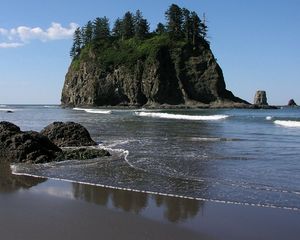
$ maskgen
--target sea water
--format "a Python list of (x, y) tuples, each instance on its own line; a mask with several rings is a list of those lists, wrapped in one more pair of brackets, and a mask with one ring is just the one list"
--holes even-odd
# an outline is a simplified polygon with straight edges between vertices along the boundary
[[(20, 126), (22, 130), (32, 130), (39, 131), (44, 127), (54, 121), (74, 121), (83, 124), (90, 132), (93, 139), (97, 141), (100, 147), (109, 150), (113, 156), (85, 161), (72, 160), (62, 162), (33, 165), (29, 164), (15, 164), (10, 166), (15, 174), (39, 176), (108, 187), (122, 189), (210, 201), (267, 207), (290, 209), (294, 211), (300, 211), (300, 108), (283, 108), (275, 110), (261, 110), (229, 109), (207, 110), (195, 109), (191, 110), (107, 109), (85, 109), (81, 108), (65, 109), (58, 106), (46, 106), (2, 105), (0, 111), (0, 121), (10, 121)], [(13, 113), (7, 113), (5, 109), (9, 109)]]

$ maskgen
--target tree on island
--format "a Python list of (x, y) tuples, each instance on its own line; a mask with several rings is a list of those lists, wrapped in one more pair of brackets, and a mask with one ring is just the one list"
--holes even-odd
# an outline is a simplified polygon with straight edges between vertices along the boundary
[(119, 18), (118, 17), (114, 24), (114, 26), (112, 30), (112, 35), (118, 38), (121, 38), (122, 36), (123, 31), (122, 30), (122, 20)]
[(183, 16), (181, 8), (175, 4), (172, 4), (169, 8), (165, 13), (165, 14), (167, 21), (167, 30), (173, 38), (181, 38), (182, 36), (182, 30)]
[(149, 32), (149, 24), (147, 20), (148, 19), (144, 19), (140, 10), (137, 10), (135, 15), (134, 18), (134, 25), (135, 35), (138, 39), (142, 39), (146, 38), (146, 37)]
[(160, 35), (166, 32), (166, 28), (164, 24), (160, 23), (159, 24), (158, 22), (157, 27), (155, 31), (156, 34)]
[[(166, 23), (158, 23), (156, 30), (149, 34), (150, 29), (148, 21), (143, 16), (141, 11), (137, 10), (135, 14), (127, 11), (122, 18), (117, 18), (113, 26), (112, 30), (110, 30), (109, 19), (106, 17), (98, 17), (92, 21), (88, 21), (84, 27), (75, 29), (73, 40), (73, 44), (69, 55), (73, 58), (79, 55), (82, 49), (91, 45), (96, 49), (100, 50), (102, 45), (109, 46), (116, 41), (115, 47), (119, 45), (118, 41), (126, 41), (133, 38), (137, 45), (136, 40), (140, 40), (140, 44), (148, 39), (158, 37), (164, 34), (164, 38), (160, 38), (161, 40), (166, 42), (170, 39), (191, 44), (196, 48), (201, 41), (208, 43), (207, 38), (207, 27), (205, 17), (202, 22), (196, 12), (192, 11), (192, 12), (185, 8), (180, 8), (177, 4), (172, 4), (165, 13)], [(148, 49), (152, 49), (150, 45)]]
[(123, 18), (122, 23), (122, 39), (128, 39), (134, 36), (135, 35), (134, 22), (134, 17), (132, 13), (128, 11), (129, 12), (126, 12)]
[(86, 45), (92, 42), (93, 38), (93, 23), (90, 21), (88, 21), (88, 22), (84, 27), (82, 31), (83, 44)]
[(196, 45), (201, 35), (201, 31), (200, 27), (201, 25), (201, 21), (196, 12), (192, 11), (190, 16), (191, 20), (192, 28), (191, 27), (192, 35), (192, 41), (193, 45)]
[(78, 29), (77, 27), (74, 33), (73, 40), (73, 44), (70, 52), (70, 56), (73, 58), (79, 54), (82, 46), (82, 37), (81, 30), (78, 26)]
[(93, 23), (93, 40), (97, 41), (98, 40), (104, 39), (108, 39), (110, 35), (110, 30), (108, 17), (107, 19), (106, 17), (100, 18), (99, 17), (95, 19)]

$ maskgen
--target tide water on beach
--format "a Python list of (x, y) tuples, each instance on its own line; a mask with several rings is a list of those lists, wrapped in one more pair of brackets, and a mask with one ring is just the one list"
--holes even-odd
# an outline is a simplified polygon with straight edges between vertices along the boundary
[(1, 164), (0, 185), (0, 221), (1, 239), (92, 239), (96, 236), (102, 239), (272, 239), (300, 239), (300, 170), (299, 158), (300, 152), (299, 129), (300, 115), (299, 108), (284, 108), (276, 110), (230, 109), (207, 110), (193, 109), (123, 109), (109, 108), (95, 109), (87, 108), (65, 109), (58, 106), (49, 106), (2, 105), (0, 112), (0, 120), (13, 122), (24, 130), (32, 130), (39, 131), (54, 121), (75, 121), (85, 126), (99, 146), (109, 151), (113, 156), (83, 161), (74, 160), (55, 163), (39, 164)]
[(100, 239), (203, 239), (296, 239), (300, 237), (300, 213), (287, 210), (267, 208), (210, 202), (152, 194), (106, 188), (72, 182), (13, 175), (8, 164), (0, 164), (1, 173), (0, 180), (0, 217), (1, 239), (12, 240), (20, 239), (24, 240), (39, 239), (92, 239), (96, 237)]

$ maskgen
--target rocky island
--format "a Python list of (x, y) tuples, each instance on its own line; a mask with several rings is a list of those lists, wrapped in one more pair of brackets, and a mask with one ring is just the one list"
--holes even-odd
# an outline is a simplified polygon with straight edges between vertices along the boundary
[(109, 21), (106, 17), (100, 18), (90, 21), (83, 27), (76, 30), (74, 34), (74, 41), (71, 51), (72, 61), (66, 76), (61, 98), (62, 106), (144, 106), (151, 107), (174, 106), (199, 107), (250, 107), (249, 103), (233, 95), (226, 87), (222, 71), (210, 48), (210, 44), (207, 38), (207, 28), (205, 18), (200, 19), (197, 13), (173, 4), (165, 13), (167, 22), (165, 24), (159, 23), (155, 31), (149, 32), (149, 22), (144, 18), (139, 10), (134, 14), (127, 12), (121, 19), (117, 19), (112, 30), (110, 30)]

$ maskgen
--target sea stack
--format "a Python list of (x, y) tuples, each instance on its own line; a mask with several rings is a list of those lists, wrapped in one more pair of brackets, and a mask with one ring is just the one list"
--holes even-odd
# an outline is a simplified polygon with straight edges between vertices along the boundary
[(256, 92), (254, 99), (254, 105), (262, 105), (267, 106), (268, 104), (267, 102), (266, 91), (265, 91), (260, 90)]
[[(61, 102), (63, 106), (144, 106), (148, 107), (173, 106), (192, 106), (219, 107), (250, 106), (249, 103), (233, 95), (231, 91), (227, 90), (222, 70), (210, 48), (210, 44), (205, 34), (200, 34), (202, 29), (190, 30), (196, 33), (192, 37), (186, 36), (184, 31), (164, 27), (163, 31), (158, 30), (152, 33), (144, 32), (143, 36), (137, 37), (138, 32), (133, 31), (125, 36), (113, 33), (101, 38), (93, 38), (77, 46), (75, 40), (71, 51), (72, 61), (65, 78), (64, 86), (62, 91)], [(74, 40), (80, 35), (84, 36), (85, 32), (78, 30)], [(169, 26), (173, 23), (167, 22), (165, 26)], [(180, 10), (179, 6), (171, 5)], [(182, 24), (178, 29), (184, 29)]]
[(294, 99), (290, 99), (288, 103), (288, 106), (294, 107), (292, 106), (297, 106), (296, 101), (295, 103)]

